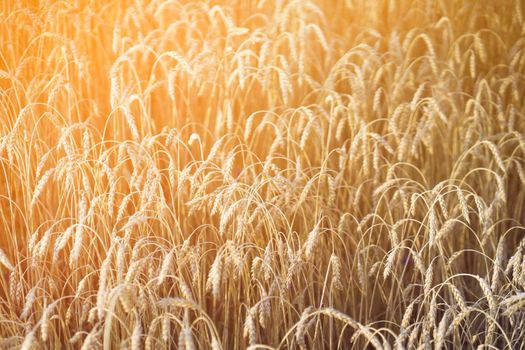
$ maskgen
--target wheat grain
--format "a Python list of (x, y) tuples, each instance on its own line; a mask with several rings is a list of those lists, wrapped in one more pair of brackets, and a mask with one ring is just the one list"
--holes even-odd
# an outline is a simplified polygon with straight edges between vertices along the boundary
[(500, 275), (503, 270), (503, 264), (504, 256), (506, 249), (506, 244), (505, 239), (503, 236), (499, 241), (497, 246), (495, 259), (493, 265), (493, 271), (491, 280), (492, 280), (490, 288), (493, 291), (498, 291), (500, 282)]
[(44, 310), (41, 319), (41, 333), (42, 341), (46, 342), (49, 338), (49, 324), (50, 320), (49, 319), (50, 315), (53, 311), (56, 305), (57, 304), (53, 303), (44, 308)]
[(157, 301), (157, 305), (164, 307), (173, 306), (185, 309), (198, 309), (197, 305), (191, 301), (185, 299), (179, 298), (162, 298)]
[(157, 285), (159, 285), (159, 286), (163, 284), (166, 277), (169, 272), (172, 262), (174, 254), (173, 250), (170, 250), (165, 256), (162, 262), (161, 268), (160, 269), (160, 273), (157, 281)]
[(121, 28), (120, 23), (116, 23), (113, 29), (113, 34), (112, 49), (114, 54), (117, 54), (119, 51), (119, 47), (121, 39)]
[(130, 285), (127, 284), (123, 286), (119, 295), (119, 300), (125, 312), (129, 314), (134, 310), (135, 302), (134, 293)]
[(30, 315), (31, 310), (36, 300), (36, 287), (32, 287), (28, 293), (25, 298), (25, 303), (20, 315), (21, 320), (27, 320)]
[(449, 234), (454, 226), (454, 225), (456, 221), (455, 219), (449, 219), (445, 221), (445, 222), (439, 230), (436, 235), (436, 242), (440, 242), (443, 238)]
[(304, 252), (306, 259), (311, 259), (315, 249), (319, 241), (320, 237), (320, 220), (310, 232), (304, 244)]
[(222, 259), (220, 254), (217, 255), (211, 267), (206, 285), (208, 290), (211, 290), (213, 295), (214, 299), (218, 299), (221, 281)]
[(31, 330), (25, 337), (20, 347), (20, 350), (29, 350), (32, 348), (35, 341), (35, 334), (34, 330)]
[(377, 338), (365, 327), (361, 325), (347, 315), (339, 311), (332, 308), (324, 308), (319, 311), (323, 313), (338, 320), (339, 320), (345, 324), (349, 325), (354, 328), (359, 329), (359, 331), (363, 333), (372, 346), (373, 346), (377, 349), (381, 349), (383, 348), (381, 344)]
[(410, 320), (412, 316), (413, 310), (415, 306), (416, 302), (416, 299), (409, 304), (404, 313), (403, 316), (401, 323), (401, 328), (403, 329), (407, 329), (410, 323)]
[(82, 336), (86, 333), (83, 331), (77, 331), (69, 340), (69, 344), (73, 345), (79, 343), (82, 338)]
[(162, 340), (166, 343), (168, 343), (170, 339), (170, 318), (167, 316), (163, 316), (161, 320), (161, 336)]
[(477, 74), (476, 73), (476, 64), (475, 55), (473, 51), (470, 51), (469, 57), (470, 57), (469, 61), (470, 77), (473, 79), (475, 79)]
[(253, 307), (247, 311), (246, 318), (244, 323), (244, 327), (243, 334), (245, 338), (248, 338), (248, 341), (249, 345), (255, 345), (256, 341), (256, 330), (254, 318), (254, 311)]
[(435, 335), (436, 341), (436, 343), (435, 348), (439, 350), (442, 348), (445, 342), (445, 336), (447, 329), (449, 317), (451, 310), (452, 309), (448, 309), (443, 315), (442, 318), (439, 323), (436, 336)]
[(15, 268), (6, 254), (3, 249), (0, 248), (0, 263), (2, 263), (9, 271), (13, 272)]
[(44, 173), (40, 179), (33, 193), (33, 196), (31, 201), (30, 208), (34, 207), (38, 198), (41, 194), (43, 191), (46, 184), (54, 173), (55, 172), (55, 168), (51, 168)]
[(297, 343), (301, 349), (306, 349), (307, 347), (304, 337), (305, 337), (306, 325), (306, 321), (313, 309), (313, 307), (309, 307), (302, 311), (302, 313), (300, 319), (297, 325), (295, 336)]
[(389, 277), (392, 272), (394, 264), (397, 254), (397, 248), (395, 247), (387, 254), (383, 273), (383, 279), (385, 279), (385, 280)]
[(485, 48), (485, 46), (481, 38), (480, 33), (476, 33), (476, 35), (474, 35), (474, 45), (477, 53), (482, 63), (486, 63), (487, 59), (488, 59), (487, 52)]
[(100, 329), (95, 328), (89, 332), (87, 336), (84, 340), (84, 341), (80, 350), (87, 350), (93, 348), (97, 342), (97, 339), (99, 336)]
[(332, 284), (335, 288), (339, 290), (343, 290), (343, 286), (341, 277), (342, 275), (341, 268), (341, 264), (340, 260), (338, 256), (334, 254), (332, 254), (330, 258), (330, 262), (332, 269)]
[(430, 291), (432, 287), (433, 279), (433, 273), (434, 265), (432, 260), (428, 267), (425, 274), (424, 285), (424, 295), (429, 295)]
[(137, 313), (135, 316), (135, 325), (132, 336), (131, 337), (131, 350), (139, 350), (142, 348), (141, 343), (141, 339), (143, 331), (139, 315)]

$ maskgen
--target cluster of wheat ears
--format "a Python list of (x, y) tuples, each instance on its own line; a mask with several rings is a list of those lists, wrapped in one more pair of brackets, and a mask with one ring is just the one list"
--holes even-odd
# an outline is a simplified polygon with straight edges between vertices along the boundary
[(484, 1), (440, 0), (372, 0), (38, 1), (8, 0), (0, 4), (0, 348), (59, 349), (238, 349), (317, 348), (436, 349), (451, 348), (506, 349), (525, 348), (525, 4), (521, 0)]

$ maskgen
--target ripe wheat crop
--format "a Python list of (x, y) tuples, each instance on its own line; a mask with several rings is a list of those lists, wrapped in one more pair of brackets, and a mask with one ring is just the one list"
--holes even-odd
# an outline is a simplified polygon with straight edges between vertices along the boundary
[(0, 349), (453, 349), (525, 349), (525, 11), (524, 1), (402, 0), (117, 0), (103, 1), (4, 0), (0, 6)]

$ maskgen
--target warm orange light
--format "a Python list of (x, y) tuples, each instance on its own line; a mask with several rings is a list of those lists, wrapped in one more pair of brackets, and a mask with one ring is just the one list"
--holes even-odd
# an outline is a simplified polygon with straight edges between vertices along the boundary
[(0, 6), (0, 348), (75, 348), (187, 349), (462, 348), (467, 345), (490, 348), (520, 348), (524, 338), (520, 329), (524, 296), (525, 104), (524, 6), (521, 1), (318, 0), (206, 1), (7, 1)]

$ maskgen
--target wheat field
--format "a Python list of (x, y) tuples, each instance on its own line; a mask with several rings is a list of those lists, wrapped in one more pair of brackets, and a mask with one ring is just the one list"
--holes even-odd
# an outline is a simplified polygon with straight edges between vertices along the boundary
[(260, 0), (116, 0), (104, 1), (4, 0), (0, 6), (0, 349), (516, 349), (525, 348), (525, 5), (522, 0)]

